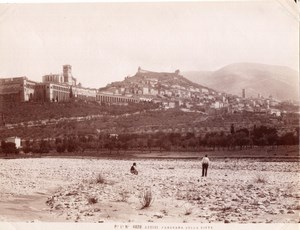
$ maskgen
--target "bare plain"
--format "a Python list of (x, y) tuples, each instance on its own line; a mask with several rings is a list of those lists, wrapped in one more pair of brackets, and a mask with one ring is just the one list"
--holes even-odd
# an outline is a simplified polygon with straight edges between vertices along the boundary
[[(201, 177), (201, 169), (200, 160), (182, 159), (135, 159), (139, 175), (131, 175), (129, 170), (133, 160), (84, 158), (46, 158), (8, 159), (0, 159), (1, 174), (0, 187), (0, 221), (51, 222), (89, 222), (93, 223), (130, 222), (183, 223), (299, 223), (300, 204), (299, 162), (270, 162), (236, 158), (222, 159), (214, 159), (209, 168), (207, 178)], [(149, 202), (149, 207), (145, 207), (147, 202)]]

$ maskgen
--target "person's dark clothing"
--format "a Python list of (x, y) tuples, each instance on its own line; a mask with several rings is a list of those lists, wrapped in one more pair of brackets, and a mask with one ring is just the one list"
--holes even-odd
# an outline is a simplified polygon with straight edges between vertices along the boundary
[(134, 165), (132, 165), (130, 171), (132, 174), (138, 175), (138, 171), (136, 169)]
[(205, 177), (207, 176), (208, 164), (207, 163), (203, 163), (202, 166), (202, 177), (206, 176)]

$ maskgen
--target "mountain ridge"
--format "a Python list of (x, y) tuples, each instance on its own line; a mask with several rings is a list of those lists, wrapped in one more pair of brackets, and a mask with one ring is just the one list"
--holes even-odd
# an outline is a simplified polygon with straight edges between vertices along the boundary
[(286, 66), (281, 66), (269, 65), (258, 63), (234, 63), (223, 67), (215, 71), (186, 71), (182, 73), (184, 77), (190, 80), (214, 89), (218, 91), (224, 92), (237, 95), (241, 95), (243, 89), (245, 89), (248, 94), (247, 96), (257, 97), (259, 94), (265, 97), (269, 97), (271, 95), (281, 100), (299, 100), (299, 89), (298, 72)]

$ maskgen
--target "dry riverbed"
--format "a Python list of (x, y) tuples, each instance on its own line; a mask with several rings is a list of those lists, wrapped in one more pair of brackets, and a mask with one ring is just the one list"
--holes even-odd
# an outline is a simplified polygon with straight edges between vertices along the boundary
[[(213, 161), (208, 170), (208, 178), (202, 178), (200, 161), (193, 160), (166, 160), (140, 159), (136, 160), (139, 175), (131, 175), (129, 170), (133, 161), (108, 159), (92, 159), (37, 158), (39, 159), (0, 159), (0, 221), (18, 221), (35, 222), (39, 221), (56, 222), (90, 222), (94, 223), (111, 222), (206, 223), (299, 223), (300, 197), (299, 162), (257, 162), (253, 160), (243, 160)], [(148, 208), (142, 208), (142, 200), (143, 196), (152, 194), (152, 202)]]

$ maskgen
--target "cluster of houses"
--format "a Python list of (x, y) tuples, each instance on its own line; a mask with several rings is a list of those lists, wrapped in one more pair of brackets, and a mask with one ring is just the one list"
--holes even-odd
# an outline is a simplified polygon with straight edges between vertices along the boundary
[(118, 96), (124, 96), (138, 98), (138, 101), (151, 101), (155, 103), (159, 103), (166, 109), (170, 108), (181, 107), (187, 110), (197, 110), (201, 111), (220, 110), (226, 110), (229, 112), (238, 112), (243, 111), (269, 113), (277, 116), (281, 116), (281, 111), (272, 107), (277, 105), (281, 102), (271, 97), (265, 98), (259, 95), (257, 98), (246, 98), (245, 89), (241, 89), (243, 93), (242, 97), (237, 96), (215, 91), (215, 90), (196, 84), (182, 77), (178, 69), (173, 73), (155, 72), (144, 70), (139, 67), (138, 71), (135, 76), (125, 78), (124, 81), (118, 82), (114, 82), (99, 90), (105, 95)]

